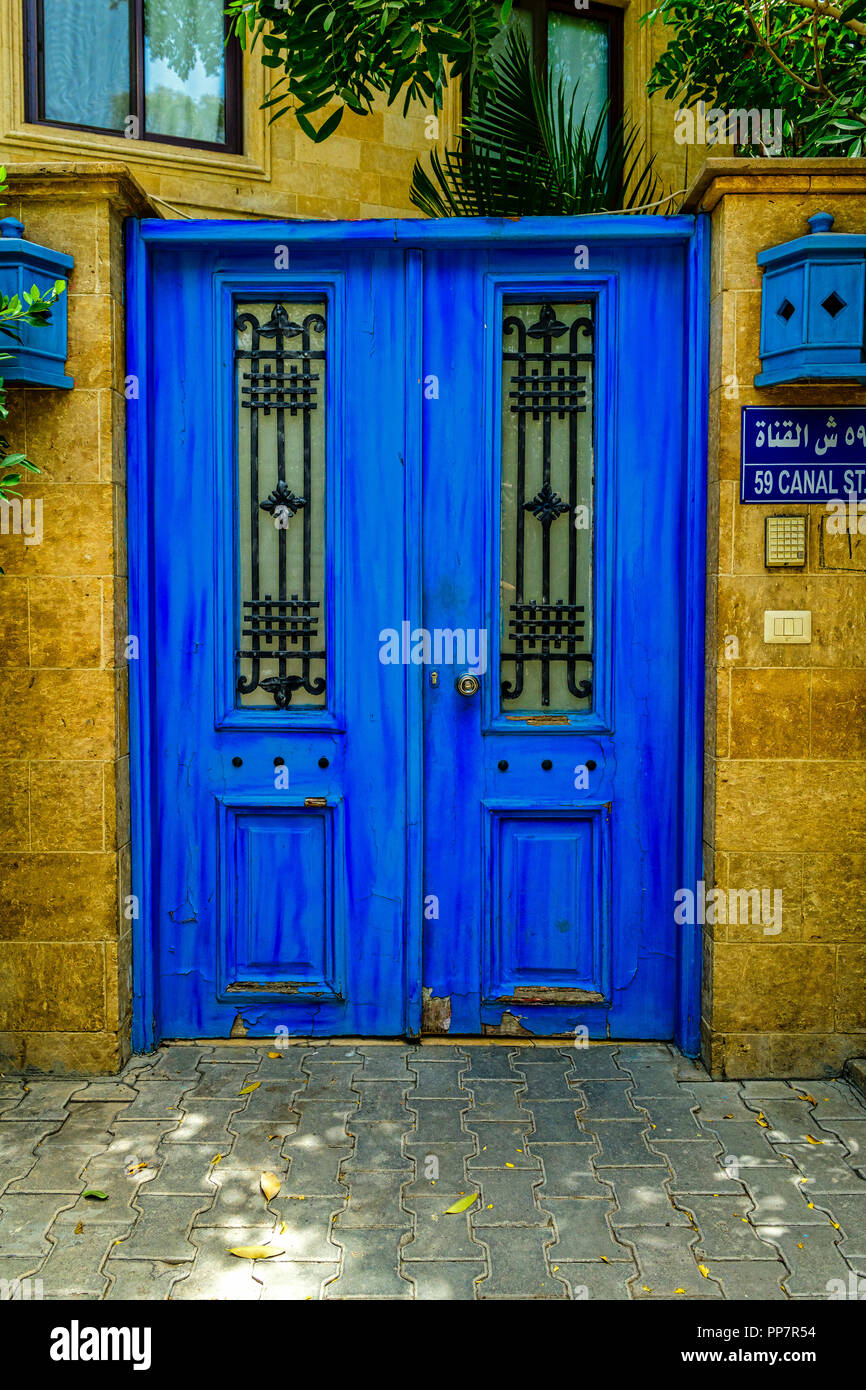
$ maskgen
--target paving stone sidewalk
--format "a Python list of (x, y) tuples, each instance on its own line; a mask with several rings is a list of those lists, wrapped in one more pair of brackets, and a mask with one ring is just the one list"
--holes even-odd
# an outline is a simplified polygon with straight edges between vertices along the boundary
[[(714, 1082), (696, 1065), (665, 1045), (377, 1044), (336, 1040), (324, 1044), (171, 1045), (132, 1059), (119, 1077), (84, 1080), (0, 1077), (0, 1297), (97, 1300), (452, 1299), (562, 1299), (807, 1300), (866, 1295), (866, 1105), (845, 1081)], [(269, 1259), (236, 1258), (231, 1247), (268, 1243), (281, 1253)], [(268, 1202), (259, 1187), (263, 1171), (277, 1175), (281, 1190)], [(448, 1216), (445, 1209), (468, 1194), (478, 1194), (470, 1210)]]

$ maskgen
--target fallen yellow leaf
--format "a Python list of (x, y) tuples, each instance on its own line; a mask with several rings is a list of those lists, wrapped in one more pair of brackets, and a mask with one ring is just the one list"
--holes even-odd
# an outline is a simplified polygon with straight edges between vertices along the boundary
[(215, 1164), (219, 1162), (223, 1156), (220, 1152), (213, 1158), (212, 1163)]
[(600, 1258), (602, 1262), (609, 1263), (609, 1261), (608, 1257), (602, 1256)]
[(281, 1059), (283, 1054), (279, 1052), (273, 1051), (269, 1051), (267, 1054), (268, 1058), (275, 1059)]
[(148, 1167), (148, 1165), (145, 1161), (132, 1166), (127, 1169), (127, 1174), (130, 1175)]
[(238, 1095), (242, 1096), (250, 1093), (256, 1089), (261, 1085), (261, 1081), (255, 1081), (239, 1091)]
[(469, 1209), (477, 1199), (479, 1194), (476, 1192), (458, 1198), (443, 1214), (459, 1214)]
[(808, 1134), (805, 1137), (807, 1142), (814, 1145), (822, 1145), (825, 1141), (819, 1140)]
[(262, 1172), (260, 1179), (260, 1187), (268, 1202), (274, 1198), (280, 1190), (281, 1186), (280, 1180), (271, 1172)]
[(700, 1264), (698, 1267), (703, 1277), (708, 1278), (709, 1276), (709, 1269), (707, 1266)]
[(684, 1294), (685, 1292), (684, 1288), (677, 1288), (676, 1290), (675, 1288), (675, 1293), (680, 1294)]
[(804, 1092), (797, 1092), (798, 1097), (812, 1105), (818, 1104), (817, 1103), (816, 1099), (808, 1093)]
[(508, 1168), (514, 1168), (515, 1164), (508, 1162), (504, 1165)]
[(280, 1247), (260, 1245), (248, 1245), (230, 1249), (228, 1253), (240, 1258), (247, 1258), (255, 1260), (271, 1258), (277, 1255), (284, 1253), (284, 1249)]
[(77, 1235), (83, 1233), (83, 1223), (79, 1221), (76, 1226), (74, 1232)]

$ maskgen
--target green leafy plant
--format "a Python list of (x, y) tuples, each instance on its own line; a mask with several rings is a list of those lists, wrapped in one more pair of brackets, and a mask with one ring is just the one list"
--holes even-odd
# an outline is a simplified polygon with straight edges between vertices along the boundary
[(664, 0), (644, 17), (643, 23), (663, 22), (672, 35), (653, 68), (647, 87), (650, 94), (660, 91), (690, 107), (702, 100), (714, 108), (783, 111), (783, 142), (774, 153), (801, 157), (832, 153), (859, 157), (866, 148), (866, 0), (671, 0)]
[(480, 95), (474, 113), (465, 120), (457, 145), (441, 158), (435, 149), (429, 155), (429, 171), (421, 159), (416, 161), (410, 195), (413, 203), (431, 217), (463, 215), (512, 216), (543, 214), (572, 215), (641, 207), (659, 200), (662, 189), (635, 131), (622, 119), (610, 125), (607, 103), (593, 122), (584, 114), (575, 119), (579, 87), (569, 95), (564, 78), (553, 86), (545, 74), (538, 75), (523, 32), (510, 29), (494, 64), (495, 84)]
[[(438, 110), (446, 80), (470, 76), (474, 88), (485, 90), (492, 84), (490, 46), (512, 9), (512, 0), (499, 8), (488, 0), (290, 0), (228, 0), (232, 31), (244, 49), (262, 43), (261, 63), (275, 72), (282, 70), (263, 105), (272, 108), (271, 121), (291, 111), (307, 137), (319, 142), (335, 132), (347, 108), (361, 115), (370, 113), (376, 94), (386, 93), (390, 105), (404, 92), (404, 116), (413, 102), (429, 102)], [(309, 118), (334, 101), (339, 104), (317, 129)]]
[[(49, 292), (45, 295), (35, 285), (21, 296), (0, 293), (0, 335), (19, 342), (21, 325), (43, 326), (50, 322), (50, 310), (65, 289), (65, 281), (57, 280)], [(0, 500), (4, 501), (21, 495), (16, 490), (22, 479), (22, 469), (38, 474), (40, 469), (21, 452), (14, 452), (8, 440), (0, 434)], [(0, 421), (9, 417), (4, 382), (0, 377)], [(7, 191), (6, 172), (5, 167), (0, 167), (0, 196)], [(0, 361), (10, 359), (13, 354), (0, 351)]]

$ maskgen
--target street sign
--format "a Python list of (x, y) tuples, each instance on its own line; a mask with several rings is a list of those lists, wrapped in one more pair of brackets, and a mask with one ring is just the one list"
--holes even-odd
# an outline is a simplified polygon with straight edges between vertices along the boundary
[(858, 499), (866, 497), (866, 407), (781, 407), (747, 406), (742, 409), (741, 458), (741, 503), (764, 503), (825, 504), (831, 500), (848, 500), (852, 494)]

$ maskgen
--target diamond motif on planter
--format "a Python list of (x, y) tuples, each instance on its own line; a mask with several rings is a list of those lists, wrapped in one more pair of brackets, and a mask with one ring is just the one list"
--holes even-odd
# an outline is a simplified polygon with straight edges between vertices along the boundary
[(795, 313), (795, 307), (786, 297), (777, 310), (777, 314), (786, 322), (790, 320), (791, 316)]
[(835, 318), (846, 306), (846, 302), (833, 290), (830, 295), (823, 301), (821, 307), (828, 313), (831, 318)]

